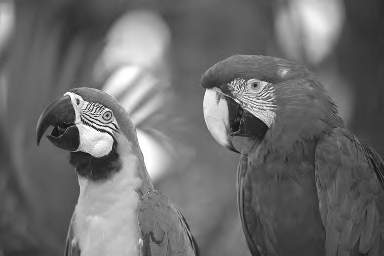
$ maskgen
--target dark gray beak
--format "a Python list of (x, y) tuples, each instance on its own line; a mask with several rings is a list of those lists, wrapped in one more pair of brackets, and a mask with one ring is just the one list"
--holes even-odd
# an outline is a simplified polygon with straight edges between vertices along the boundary
[(78, 129), (75, 124), (76, 115), (69, 96), (64, 96), (51, 104), (43, 111), (38, 120), (36, 129), (37, 139), (37, 144), (39, 144), (44, 133), (45, 133), (49, 126), (53, 126), (54, 127), (50, 135), (46, 137), (55, 145), (60, 148), (71, 151), (75, 151), (79, 146), (80, 141)]

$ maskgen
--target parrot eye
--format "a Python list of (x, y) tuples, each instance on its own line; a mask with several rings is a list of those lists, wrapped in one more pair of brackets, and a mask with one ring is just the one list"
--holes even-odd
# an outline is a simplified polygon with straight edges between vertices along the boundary
[(247, 81), (248, 86), (254, 89), (256, 89), (259, 85), (261, 81), (260, 81), (256, 79), (251, 79)]
[(105, 121), (110, 121), (112, 118), (112, 113), (109, 109), (108, 111), (104, 112), (102, 116), (102, 117), (104, 120)]
[(264, 89), (264, 87), (269, 83), (255, 79), (251, 79), (247, 81), (247, 83), (248, 87), (252, 89), (253, 90), (260, 91)]
[(76, 101), (76, 105), (80, 105), (80, 99), (78, 98), (76, 98), (75, 103)]
[(252, 88), (257, 88), (258, 84), (256, 81), (255, 83), (253, 83), (251, 84)]

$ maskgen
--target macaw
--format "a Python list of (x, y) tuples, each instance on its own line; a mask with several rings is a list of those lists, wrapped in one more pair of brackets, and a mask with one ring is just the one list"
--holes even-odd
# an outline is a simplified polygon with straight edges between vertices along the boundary
[(113, 97), (102, 91), (85, 87), (72, 89), (50, 105), (43, 111), (37, 123), (37, 144), (50, 125), (54, 127), (47, 137), (56, 146), (70, 152), (70, 162), (76, 169), (80, 190), (77, 204), (70, 222), (66, 241), (65, 256), (72, 256), (79, 255), (83, 256), (112, 255), (116, 256), (131, 255), (147, 256), (152, 255), (198, 255), (198, 248), (186, 222), (183, 216), (170, 202), (166, 197), (155, 190), (147, 173), (142, 154), (138, 142), (134, 126), (124, 110)]
[(248, 246), (253, 255), (272, 255), (351, 256), (364, 255), (375, 256), (384, 255), (384, 161), (372, 148), (363, 144), (350, 132), (344, 127), (342, 119), (338, 116), (336, 106), (314, 75), (303, 66), (291, 61), (267, 56), (237, 55), (223, 60), (210, 67), (202, 76), (201, 85), (206, 89), (203, 104), (204, 117), (208, 129), (217, 142), (233, 151), (240, 153), (240, 161), (238, 167), (238, 203), (241, 221)]

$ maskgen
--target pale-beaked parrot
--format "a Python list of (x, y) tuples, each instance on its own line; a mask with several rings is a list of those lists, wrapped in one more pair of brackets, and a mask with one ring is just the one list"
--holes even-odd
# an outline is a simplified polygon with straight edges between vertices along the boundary
[(380, 156), (371, 148), (363, 144), (344, 127), (342, 119), (337, 115), (337, 108), (322, 86), (304, 66), (287, 60), (266, 56), (236, 55), (223, 60), (210, 67), (203, 75), (201, 82), (205, 90), (203, 108), (205, 121), (208, 129), (217, 142), (240, 154), (240, 162), (238, 168), (238, 203), (243, 230), (252, 255), (266, 255), (351, 256), (364, 255), (375, 256), (384, 255), (384, 163)]
[(147, 173), (143, 158), (137, 139), (135, 128), (124, 110), (113, 97), (99, 90), (84, 87), (72, 89), (50, 105), (42, 112), (37, 124), (37, 140), (38, 144), (49, 126), (53, 126), (53, 130), (47, 137), (54, 145), (70, 152), (70, 162), (76, 169), (80, 190), (78, 200), (70, 224), (67, 236), (65, 254), (67, 256), (79, 255), (84, 256), (123, 256), (188, 255), (193, 256), (198, 254), (198, 249), (194, 239), (184, 218), (181, 214), (169, 201), (166, 197), (155, 190)]

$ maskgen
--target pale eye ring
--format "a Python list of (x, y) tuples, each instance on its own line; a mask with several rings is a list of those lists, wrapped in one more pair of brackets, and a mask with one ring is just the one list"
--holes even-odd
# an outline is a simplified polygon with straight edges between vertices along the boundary
[(249, 79), (247, 82), (248, 87), (254, 90), (259, 91), (263, 90), (264, 88), (268, 83), (268, 82), (263, 81), (256, 79)]
[(261, 81), (260, 81), (256, 79), (249, 79), (247, 82), (248, 86), (249, 86), (254, 89), (258, 88), (258, 85), (259, 87)]
[(251, 83), (252, 88), (256, 89), (259, 85), (259, 83), (255, 82), (253, 83)]
[(112, 111), (108, 110), (109, 111), (105, 111), (102, 116), (102, 117), (104, 121), (111, 121), (113, 116), (112, 113)]

